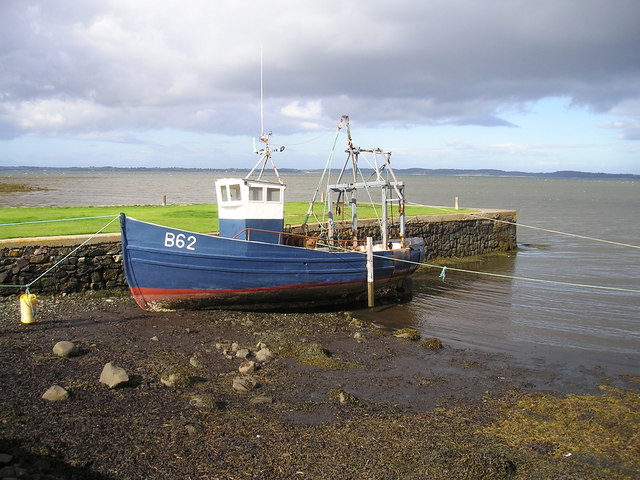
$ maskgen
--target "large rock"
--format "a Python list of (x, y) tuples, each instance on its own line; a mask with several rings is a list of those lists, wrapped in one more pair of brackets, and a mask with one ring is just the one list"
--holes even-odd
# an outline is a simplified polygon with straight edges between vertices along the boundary
[(248, 375), (243, 376), (237, 377), (233, 379), (232, 388), (238, 392), (245, 393), (257, 387), (257, 382), (255, 378)]
[(69, 394), (64, 388), (57, 385), (54, 385), (48, 389), (42, 396), (43, 399), (50, 401), (61, 401), (65, 400), (69, 398)]
[(110, 388), (115, 388), (119, 386), (123, 386), (129, 382), (129, 377), (125, 370), (112, 364), (110, 361), (109, 363), (105, 364), (100, 377), (100, 382), (107, 385)]
[(255, 357), (257, 361), (262, 363), (266, 363), (270, 362), (274, 358), (273, 354), (269, 348), (264, 347), (255, 353)]
[(239, 367), (239, 372), (244, 375), (254, 373), (256, 369), (256, 363), (252, 361), (244, 361)]
[(56, 343), (53, 349), (53, 353), (58, 356), (63, 357), (69, 357), (77, 355), (78, 351), (74, 343), (67, 341), (61, 341)]
[(243, 348), (242, 349), (238, 349), (236, 352), (236, 357), (245, 359), (249, 357), (251, 353), (249, 349)]

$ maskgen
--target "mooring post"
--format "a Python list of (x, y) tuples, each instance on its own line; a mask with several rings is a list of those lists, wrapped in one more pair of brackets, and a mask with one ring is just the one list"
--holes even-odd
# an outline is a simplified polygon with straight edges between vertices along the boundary
[(367, 283), (368, 303), (368, 307), (373, 307), (375, 302), (374, 301), (374, 279), (373, 256), (373, 241), (372, 237), (367, 237), (366, 251), (367, 255), (366, 265), (367, 267)]

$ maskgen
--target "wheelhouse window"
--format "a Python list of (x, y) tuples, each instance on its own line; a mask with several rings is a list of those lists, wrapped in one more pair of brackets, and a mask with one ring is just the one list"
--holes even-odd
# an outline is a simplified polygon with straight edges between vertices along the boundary
[(227, 187), (226, 185), (222, 185), (220, 188), (221, 200), (223, 202), (227, 202), (228, 200), (228, 196)]
[(267, 188), (267, 202), (280, 202), (281, 197), (280, 194), (281, 192), (279, 188)]
[[(241, 192), (240, 185), (238, 184), (233, 184), (228, 186), (229, 196), (228, 200), (231, 201), (240, 201), (241, 199)], [(224, 197), (224, 193), (223, 196), (223, 200), (225, 200)]]
[(249, 190), (249, 197), (250, 201), (257, 202), (262, 202), (263, 200), (263, 190), (265, 190), (261, 187), (250, 187)]

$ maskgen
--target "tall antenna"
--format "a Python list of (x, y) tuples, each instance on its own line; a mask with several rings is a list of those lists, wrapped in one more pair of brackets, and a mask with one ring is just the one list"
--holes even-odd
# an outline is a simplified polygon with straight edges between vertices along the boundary
[(264, 111), (263, 100), (264, 96), (263, 87), (263, 50), (261, 45), (260, 56), (260, 112), (261, 128), (260, 132), (262, 137), (264, 137)]

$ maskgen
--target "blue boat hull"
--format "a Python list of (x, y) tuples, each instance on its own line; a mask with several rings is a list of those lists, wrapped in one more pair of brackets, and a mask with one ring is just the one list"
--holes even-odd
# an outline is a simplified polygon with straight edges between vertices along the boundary
[[(141, 308), (149, 310), (206, 308), (220, 306), (241, 306), (261, 304), (293, 304), (301, 302), (347, 300), (366, 294), (366, 257), (363, 253), (329, 251), (199, 234), (138, 221), (121, 215), (123, 257), (125, 272), (132, 295)], [(421, 239), (410, 247), (374, 253), (374, 275), (376, 288), (396, 283), (413, 273), (424, 257), (424, 246)]]

